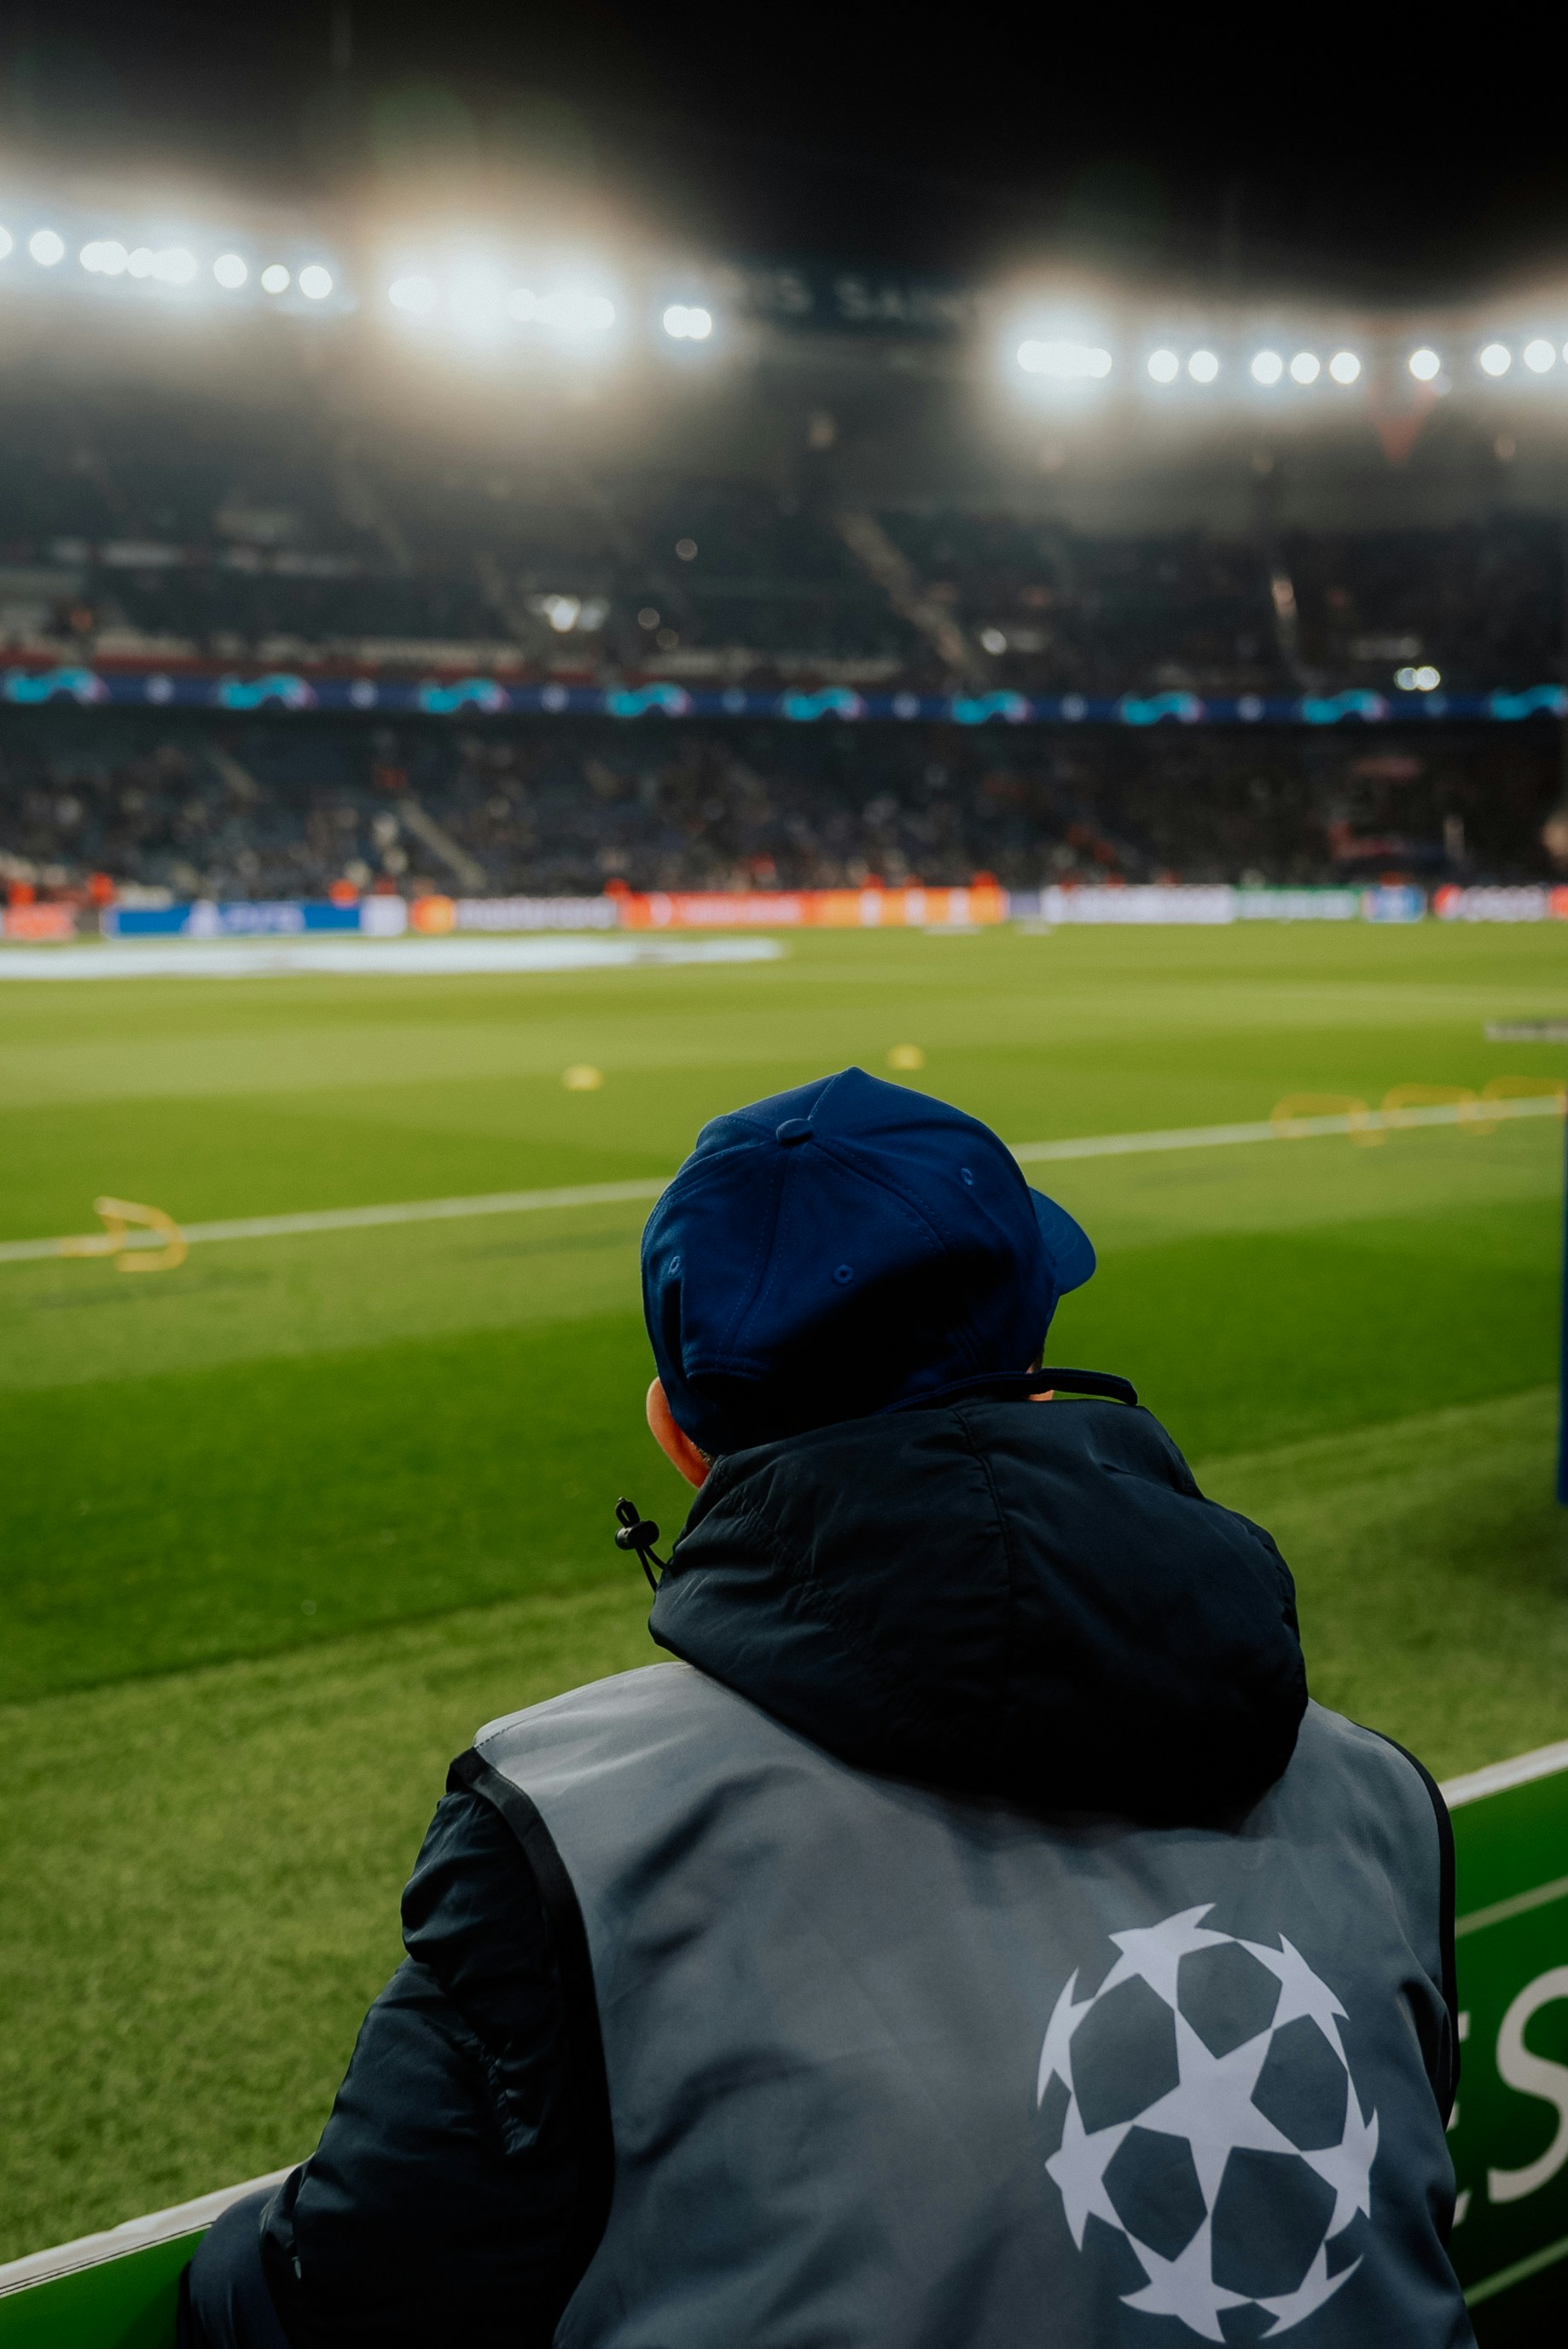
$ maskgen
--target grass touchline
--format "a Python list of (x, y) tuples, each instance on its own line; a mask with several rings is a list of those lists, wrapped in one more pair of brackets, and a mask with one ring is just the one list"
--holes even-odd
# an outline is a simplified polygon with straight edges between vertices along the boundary
[[(142, 1207), (129, 1211), (155, 1224), (150, 1231), (67, 1236), (0, 1243), (0, 1264), (107, 1255), (173, 1246), (253, 1239), (655, 1199), (665, 1189), (666, 1177), (445, 1198), (214, 1221), (177, 1227), (160, 1209)], [(1500, 1120), (1564, 1113), (1564, 1092), (1554, 1091), (1522, 1097), (1475, 1098), (1372, 1111), (1358, 1102), (1345, 1112), (1296, 1116), (1289, 1095), (1268, 1121), (1086, 1137), (1011, 1145), (1012, 1154), (1023, 1164), (1280, 1141), (1294, 1141), (1348, 1135), (1357, 1140), (1414, 1127), (1460, 1125), (1482, 1132)], [(1416, 1090), (1399, 1086), (1394, 1095)], [(106, 1203), (124, 1210), (126, 1202)]]

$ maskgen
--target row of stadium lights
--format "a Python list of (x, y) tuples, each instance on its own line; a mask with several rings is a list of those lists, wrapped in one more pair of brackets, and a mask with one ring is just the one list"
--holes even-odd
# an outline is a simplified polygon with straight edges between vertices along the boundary
[[(129, 248), (118, 240), (101, 239), (84, 243), (77, 254), (78, 266), (88, 274), (147, 280), (176, 286), (190, 285), (196, 277), (200, 267), (196, 255), (184, 246)], [(289, 268), (279, 261), (263, 267), (258, 279), (263, 292), (275, 296), (286, 292), (294, 282), (307, 299), (320, 301), (333, 294), (335, 282), (329, 270), (316, 263), (300, 268), (296, 281)], [(25, 248), (31, 261), (41, 269), (52, 270), (66, 260), (68, 249), (64, 236), (47, 225), (33, 231)], [(211, 274), (220, 288), (239, 291), (250, 281), (251, 265), (241, 254), (231, 252), (219, 254), (211, 264)], [(11, 256), (16, 243), (9, 230), (0, 224), (0, 263)]]
[[(583, 337), (607, 333), (617, 321), (614, 305), (606, 295), (576, 285), (542, 294), (521, 285), (504, 290), (488, 271), (456, 278), (447, 295), (446, 309), (459, 324), (479, 331), (490, 330), (509, 320), (523, 326), (541, 326), (567, 336)], [(432, 277), (422, 273), (398, 276), (387, 288), (387, 298), (394, 309), (414, 319), (430, 319), (443, 305), (440, 288)], [(663, 308), (662, 331), (672, 340), (702, 343), (712, 337), (715, 323), (712, 311), (699, 305), (675, 303)]]
[[(519, 285), (500, 295), (490, 282), (457, 282), (447, 305), (460, 325), (493, 326), (501, 315), (518, 324), (542, 326), (572, 337), (606, 333), (615, 323), (615, 307), (607, 295), (576, 287), (541, 295)], [(87, 274), (147, 280), (176, 286), (190, 285), (201, 267), (189, 247), (129, 247), (116, 239), (97, 239), (82, 244), (77, 262)], [(1069, 341), (1030, 338), (1017, 346), (1017, 364), (1025, 374), (1061, 380), (1101, 380), (1112, 371), (1112, 354), (1099, 347)], [(1312, 386), (1325, 371), (1340, 387), (1353, 386), (1363, 374), (1363, 360), (1351, 349), (1336, 350), (1325, 364), (1314, 351), (1300, 350), (1288, 359), (1271, 347), (1253, 356), (1248, 369), (1254, 382), (1268, 388), (1288, 378), (1299, 387)], [(1213, 384), (1222, 371), (1220, 356), (1203, 346), (1185, 355), (1163, 346), (1150, 353), (1145, 365), (1151, 381), (1171, 385), (1183, 373), (1199, 385)], [(323, 301), (335, 290), (332, 272), (317, 262), (293, 272), (280, 261), (263, 266), (257, 279), (263, 292), (277, 297), (294, 285), (307, 300)], [(391, 306), (412, 317), (430, 317), (440, 305), (441, 295), (433, 278), (418, 274), (397, 277), (387, 289)], [(670, 340), (702, 343), (712, 337), (715, 323), (711, 310), (699, 305), (675, 303), (663, 309), (660, 325)], [(43, 225), (28, 236), (26, 252), (38, 268), (51, 270), (67, 259), (67, 243), (57, 230)], [(251, 281), (251, 264), (238, 253), (225, 252), (211, 263), (212, 279), (224, 291), (239, 292)], [(1526, 342), (1519, 355), (1526, 370), (1542, 377), (1558, 365), (1559, 347), (1542, 336)], [(1475, 355), (1480, 370), (1495, 380), (1511, 372), (1514, 354), (1507, 344), (1492, 340)], [(1442, 357), (1429, 346), (1420, 346), (1406, 360), (1409, 374), (1422, 383), (1434, 382), (1443, 371)], [(15, 251), (15, 238), (0, 223), (0, 263)], [(1568, 366), (1568, 343), (1560, 355)]]
[[(1361, 357), (1350, 349), (1338, 349), (1325, 363), (1313, 351), (1300, 350), (1287, 360), (1278, 350), (1264, 348), (1253, 355), (1248, 370), (1254, 382), (1268, 388), (1280, 383), (1286, 376), (1298, 386), (1312, 386), (1324, 372), (1339, 387), (1354, 386), (1364, 371)], [(1026, 339), (1017, 347), (1016, 362), (1025, 374), (1060, 380), (1099, 380), (1109, 375), (1113, 365), (1111, 353), (1099, 347), (1067, 341)], [(1194, 349), (1184, 357), (1176, 349), (1161, 347), (1148, 354), (1147, 373), (1156, 384), (1174, 384), (1184, 370), (1192, 381), (1204, 386), (1213, 383), (1222, 371), (1221, 357), (1207, 347)], [(1542, 336), (1527, 341), (1520, 356), (1526, 369), (1540, 377), (1558, 364), (1558, 347)], [(1511, 370), (1514, 356), (1509, 346), (1496, 341), (1483, 345), (1475, 357), (1480, 371), (1496, 380)], [(1424, 345), (1408, 356), (1408, 373), (1421, 383), (1432, 383), (1442, 374), (1444, 362), (1437, 351)], [(1567, 343), (1560, 355), (1568, 365)]]
[[(449, 292), (447, 306), (459, 324), (477, 327), (493, 326), (503, 316), (518, 324), (542, 326), (572, 338), (606, 333), (615, 324), (615, 306), (606, 295), (577, 286), (540, 294), (520, 285), (502, 293), (488, 279), (458, 279)], [(85, 242), (76, 258), (88, 275), (147, 281), (176, 287), (191, 285), (201, 272), (197, 255), (184, 245), (129, 247), (115, 238)], [(306, 264), (295, 274), (281, 261), (262, 267), (257, 280), (263, 294), (278, 296), (294, 285), (309, 301), (324, 301), (335, 290), (333, 274), (320, 263)], [(387, 289), (391, 306), (415, 318), (430, 317), (441, 305), (441, 294), (433, 278), (418, 274), (397, 277)], [(660, 324), (670, 340), (700, 344), (711, 338), (716, 325), (711, 310), (697, 304), (674, 303), (664, 307)], [(25, 251), (36, 268), (51, 272), (68, 258), (66, 237), (50, 226), (40, 226), (27, 239)], [(251, 282), (252, 265), (237, 252), (224, 252), (213, 258), (210, 272), (219, 288), (237, 293)], [(15, 237), (0, 224), (0, 263), (16, 251)]]

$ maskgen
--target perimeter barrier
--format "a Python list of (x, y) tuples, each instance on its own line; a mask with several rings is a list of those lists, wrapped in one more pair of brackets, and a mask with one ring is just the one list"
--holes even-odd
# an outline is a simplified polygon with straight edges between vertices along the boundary
[(1008, 890), (984, 876), (965, 885), (714, 891), (637, 891), (615, 887), (597, 895), (456, 897), (432, 892), (407, 900), (397, 894), (309, 900), (139, 902), (112, 904), (98, 913), (64, 902), (15, 904), (0, 912), (0, 936), (21, 942), (64, 942), (94, 928), (106, 937), (284, 937), (327, 933), (384, 937), (461, 932), (786, 928), (920, 927), (962, 931), (1012, 921), (1042, 926), (1225, 926), (1237, 922), (1418, 922), (1426, 918), (1490, 924), (1568, 920), (1568, 885), (1424, 888), (1406, 882), (1358, 886), (1253, 887), (1222, 884), (1058, 884), (1034, 890)]

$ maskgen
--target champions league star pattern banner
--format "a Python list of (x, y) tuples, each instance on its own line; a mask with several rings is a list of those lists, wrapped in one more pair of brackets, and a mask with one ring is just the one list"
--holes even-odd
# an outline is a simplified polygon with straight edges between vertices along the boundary
[(248, 677), (185, 668), (165, 672), (119, 665), (101, 670), (81, 666), (0, 671), (0, 698), (12, 706), (36, 707), (69, 701), (83, 707), (162, 708), (247, 714), (354, 713), (436, 717), (568, 716), (628, 720), (648, 717), (770, 719), (790, 722), (916, 722), (981, 726), (1279, 726), (1319, 728), (1441, 720), (1495, 723), (1568, 717), (1568, 689), (1556, 684), (1481, 693), (1379, 693), (1358, 688), (1324, 696), (1202, 698), (1186, 690), (1092, 698), (1074, 693), (1030, 697), (1006, 689), (980, 694), (861, 693), (843, 686), (772, 692), (690, 688), (667, 680), (609, 687), (504, 682), (490, 677), (403, 681), (277, 672)]

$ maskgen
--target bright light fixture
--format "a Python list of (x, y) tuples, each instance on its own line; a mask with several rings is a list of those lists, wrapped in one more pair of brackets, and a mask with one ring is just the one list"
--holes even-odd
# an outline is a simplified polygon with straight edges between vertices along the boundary
[(409, 274), (395, 280), (389, 287), (387, 298), (394, 307), (410, 315), (428, 316), (435, 307), (438, 299), (436, 285), (427, 274)]
[(153, 274), (160, 282), (175, 285), (188, 284), (194, 276), (197, 269), (196, 257), (188, 249), (177, 246), (166, 249), (156, 255)]
[(1331, 357), (1328, 370), (1332, 378), (1340, 385), (1347, 386), (1357, 380), (1362, 371), (1360, 360), (1357, 354), (1347, 350), (1340, 350)]
[(1019, 345), (1016, 356), (1019, 367), (1027, 374), (1060, 380), (1081, 380), (1102, 379), (1109, 373), (1113, 363), (1110, 353), (1098, 347), (1067, 340), (1027, 339)]
[(1429, 347), (1422, 346), (1412, 353), (1408, 361), (1408, 371), (1418, 381), (1429, 382), (1440, 373), (1441, 362), (1439, 356)]
[(665, 334), (674, 339), (702, 341), (712, 336), (714, 321), (711, 314), (706, 307), (676, 304), (665, 308), (661, 322)]
[(1179, 355), (1168, 348), (1161, 347), (1150, 354), (1147, 363), (1148, 373), (1154, 381), (1162, 384), (1169, 384), (1176, 378), (1180, 369)]
[(1188, 361), (1188, 372), (1194, 381), (1205, 384), (1212, 382), (1220, 372), (1220, 363), (1216, 355), (1205, 347), (1192, 353)]
[(1511, 364), (1511, 353), (1506, 346), (1494, 342), (1483, 347), (1478, 355), (1478, 362), (1483, 371), (1492, 378), (1500, 378), (1507, 373)]
[(1253, 379), (1262, 385), (1272, 386), (1279, 381), (1284, 372), (1284, 362), (1279, 353), (1272, 349), (1264, 349), (1255, 354), (1251, 363), (1251, 372)]
[(1321, 364), (1315, 354), (1302, 351), (1295, 354), (1291, 360), (1289, 371), (1294, 381), (1300, 385), (1309, 385), (1315, 381), (1321, 370)]
[(606, 296), (570, 286), (544, 297), (537, 305), (540, 320), (563, 335), (606, 332), (614, 323), (614, 305)]
[(246, 284), (249, 274), (248, 265), (242, 257), (232, 252), (219, 255), (212, 264), (212, 274), (218, 285), (227, 290), (236, 290)]
[(53, 229), (42, 228), (34, 233), (28, 242), (28, 251), (35, 263), (41, 266), (53, 267), (65, 256), (66, 247), (63, 238)]
[(505, 296), (502, 280), (494, 270), (480, 262), (460, 269), (449, 286), (449, 305), (453, 317), (471, 337), (490, 338), (498, 336), (504, 325)]
[(998, 657), (1007, 650), (1007, 637), (1003, 630), (994, 626), (986, 626), (979, 631), (979, 641), (984, 650), (994, 657)]
[(319, 264), (308, 264), (300, 271), (298, 280), (299, 290), (308, 299), (319, 301), (327, 297), (333, 291), (334, 281), (330, 272)]
[(81, 247), (78, 258), (80, 266), (88, 273), (114, 276), (126, 273), (130, 256), (123, 244), (115, 240), (94, 240)]
[(260, 283), (263, 290), (270, 295), (275, 295), (286, 291), (291, 282), (291, 273), (283, 264), (273, 263), (261, 272)]
[(1524, 365), (1532, 372), (1542, 375), (1551, 369), (1556, 361), (1556, 352), (1553, 345), (1544, 338), (1537, 337), (1526, 344), (1522, 354)]
[(1422, 665), (1418, 667), (1402, 667), (1395, 673), (1395, 684), (1400, 690), (1409, 692), (1432, 692), (1441, 685), (1441, 674), (1435, 666)]

